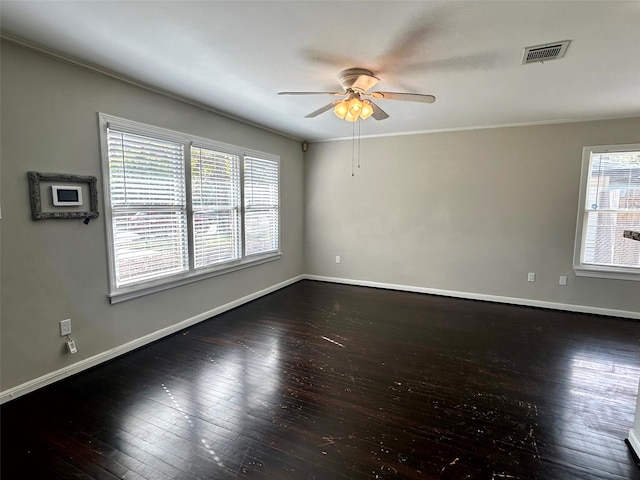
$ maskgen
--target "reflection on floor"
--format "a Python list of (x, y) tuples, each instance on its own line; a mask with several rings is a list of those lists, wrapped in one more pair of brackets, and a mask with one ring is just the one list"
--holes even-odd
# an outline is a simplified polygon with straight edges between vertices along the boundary
[(377, 478), (438, 479), (640, 479), (640, 471), (624, 441), (633, 420), (640, 367), (640, 322), (635, 321), (308, 281), (303, 281), (125, 356), (2, 406), (2, 478), (165, 479), (373, 479)]

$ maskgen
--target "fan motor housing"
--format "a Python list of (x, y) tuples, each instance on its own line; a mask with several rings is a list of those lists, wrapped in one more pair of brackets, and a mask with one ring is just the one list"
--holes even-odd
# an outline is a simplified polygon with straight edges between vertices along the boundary
[(338, 75), (339, 82), (346, 92), (350, 89), (362, 93), (365, 92), (379, 81), (379, 79), (373, 75), (371, 71), (361, 68), (351, 68), (341, 71)]

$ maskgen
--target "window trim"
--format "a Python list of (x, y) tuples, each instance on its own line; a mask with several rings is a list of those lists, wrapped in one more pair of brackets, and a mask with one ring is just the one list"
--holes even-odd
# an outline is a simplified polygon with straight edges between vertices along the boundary
[(621, 144), (618, 145), (587, 146), (583, 148), (578, 209), (576, 227), (573, 264), (574, 271), (577, 276), (621, 280), (640, 281), (640, 269), (632, 267), (621, 267), (584, 264), (582, 260), (586, 231), (584, 227), (587, 218), (586, 201), (592, 154), (612, 152), (640, 151), (640, 144)]
[[(106, 235), (109, 289), (107, 296), (112, 304), (173, 288), (179, 286), (277, 260), (284, 256), (281, 250), (282, 228), (281, 203), (282, 194), (281, 181), (282, 175), (280, 157), (273, 154), (245, 148), (201, 137), (150, 125), (98, 112), (104, 207), (105, 231)], [(110, 198), (110, 174), (109, 169), (107, 129), (109, 125), (128, 133), (147, 136), (156, 136), (163, 139), (182, 143), (185, 147), (185, 158), (186, 166), (185, 175), (187, 182), (187, 221), (189, 225), (193, 214), (193, 208), (191, 204), (190, 147), (197, 147), (211, 149), (233, 155), (238, 155), (242, 165), (245, 156), (252, 156), (278, 162), (278, 250), (261, 254), (246, 256), (243, 243), (241, 259), (205, 268), (194, 269), (192, 265), (194, 251), (190, 240), (189, 245), (189, 271), (155, 280), (117, 287), (115, 277), (115, 248), (113, 240), (112, 209)], [(244, 237), (244, 223), (245, 207), (242, 199), (240, 206), (241, 228), (240, 236)], [(244, 197), (243, 170), (241, 165), (241, 193)], [(193, 237), (190, 231), (188, 237)]]

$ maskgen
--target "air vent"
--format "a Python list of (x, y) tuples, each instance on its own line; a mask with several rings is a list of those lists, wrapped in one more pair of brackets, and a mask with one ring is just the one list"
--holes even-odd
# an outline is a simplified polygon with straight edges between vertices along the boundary
[(565, 40), (567, 41), (557, 42), (529, 47), (525, 47), (521, 64), (525, 64), (539, 62), (562, 58), (565, 54), (571, 40)]

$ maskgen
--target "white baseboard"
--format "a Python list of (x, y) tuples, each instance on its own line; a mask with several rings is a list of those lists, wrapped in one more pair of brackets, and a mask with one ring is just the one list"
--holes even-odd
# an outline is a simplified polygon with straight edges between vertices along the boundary
[(304, 279), (304, 275), (300, 275), (256, 292), (205, 312), (122, 345), (80, 361), (76, 363), (29, 381), (0, 393), (0, 404), (4, 403), (67, 377), (83, 371), (136, 349), (220, 314)]
[(634, 452), (637, 458), (640, 458), (640, 438), (637, 433), (633, 428), (631, 428), (629, 434), (628, 439), (628, 443)]
[(429, 294), (466, 299), (480, 300), (485, 301), (543, 308), (549, 309), (610, 316), (634, 319), (640, 319), (640, 312), (627, 311), (580, 305), (551, 302), (527, 299), (457, 291), (446, 290), (398, 284), (393, 284), (378, 282), (313, 275), (303, 275), (305, 279), (327, 282), (369, 287)]

